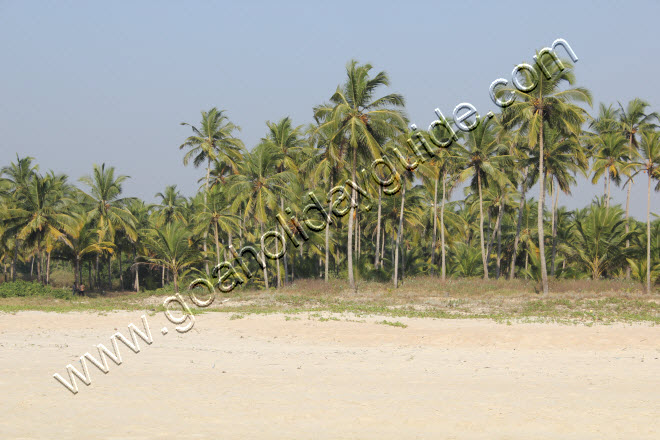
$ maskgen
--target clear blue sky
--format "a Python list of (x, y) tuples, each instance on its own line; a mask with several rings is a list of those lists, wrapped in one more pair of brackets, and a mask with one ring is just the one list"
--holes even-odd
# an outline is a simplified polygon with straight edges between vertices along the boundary
[[(651, 2), (437, 2), (331, 1), (319, 6), (314, 2), (212, 2), (208, 1), (72, 2), (0, 1), (0, 165), (7, 165), (17, 154), (35, 156), (43, 168), (68, 174), (73, 182), (91, 171), (92, 164), (104, 162), (131, 176), (124, 192), (150, 200), (168, 184), (176, 184), (187, 195), (193, 194), (202, 171), (184, 167), (178, 147), (190, 132), (180, 122), (198, 123), (200, 110), (219, 106), (242, 128), (241, 137), (250, 149), (265, 133), (265, 122), (290, 115), (296, 124), (311, 123), (313, 106), (325, 102), (344, 79), (346, 62), (353, 57), (390, 73), (393, 91), (404, 94), (410, 119), (423, 128), (434, 119), (434, 107), (449, 115), (457, 103), (468, 101), (483, 114), (496, 108), (488, 98), (488, 87), (497, 77), (510, 78), (512, 68), (557, 38), (567, 39), (580, 58), (575, 66), (578, 82), (592, 91), (596, 102), (625, 102), (639, 95), (660, 112), (660, 32), (658, 28), (659, 4)], [(603, 189), (581, 179), (572, 197), (560, 196), (560, 203), (572, 208), (585, 205)], [(646, 182), (639, 180), (633, 188), (632, 214), (642, 220), (646, 214)], [(651, 211), (660, 212), (660, 194), (653, 195)], [(614, 201), (624, 203), (626, 193), (615, 189)]]

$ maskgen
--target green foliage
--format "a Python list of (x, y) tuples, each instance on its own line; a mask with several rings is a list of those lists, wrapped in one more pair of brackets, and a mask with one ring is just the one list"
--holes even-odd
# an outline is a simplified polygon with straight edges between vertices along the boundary
[(19, 280), (14, 282), (8, 282), (0, 284), (0, 297), (4, 298), (15, 297), (32, 297), (32, 296), (56, 298), (69, 300), (74, 298), (71, 289), (61, 288), (56, 288), (49, 286), (45, 286), (38, 282), (31, 282)]

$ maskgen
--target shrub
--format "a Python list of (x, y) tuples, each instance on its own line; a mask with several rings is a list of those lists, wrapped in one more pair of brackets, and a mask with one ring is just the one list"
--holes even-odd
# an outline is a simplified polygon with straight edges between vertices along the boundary
[(70, 289), (64, 288), (56, 288), (49, 286), (44, 286), (38, 282), (18, 281), (14, 282), (8, 282), (0, 284), (0, 297), (4, 298), (11, 297), (28, 297), (32, 296), (51, 297), (65, 299), (72, 299), (73, 295)]

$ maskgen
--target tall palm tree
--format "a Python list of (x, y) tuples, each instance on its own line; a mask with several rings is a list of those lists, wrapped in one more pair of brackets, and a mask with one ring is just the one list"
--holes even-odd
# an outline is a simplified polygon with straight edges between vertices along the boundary
[(648, 176), (647, 199), (647, 256), (646, 287), (647, 293), (651, 293), (651, 228), (650, 215), (651, 193), (652, 181), (656, 180), (655, 191), (660, 191), (660, 132), (656, 131), (644, 131), (642, 135), (640, 146), (641, 160), (635, 164), (639, 167), (636, 173), (645, 172)]
[(502, 186), (509, 184), (508, 178), (502, 170), (509, 166), (511, 162), (511, 157), (506, 146), (498, 142), (495, 130), (495, 125), (492, 119), (488, 119), (480, 123), (478, 127), (466, 135), (464, 145), (457, 144), (451, 148), (456, 156), (462, 170), (459, 176), (459, 180), (463, 181), (471, 177), (470, 185), (473, 191), (477, 192), (479, 200), (480, 240), (484, 279), (488, 279), (488, 265), (485, 244), (483, 198), (483, 188), (493, 181)]
[[(356, 171), (358, 164), (358, 158), (380, 158), (383, 142), (395, 134), (404, 132), (406, 123), (405, 116), (401, 109), (404, 105), (404, 97), (398, 94), (389, 94), (380, 98), (374, 99), (375, 92), (382, 86), (389, 86), (390, 82), (387, 74), (382, 71), (370, 78), (371, 64), (360, 65), (356, 60), (351, 60), (347, 65), (347, 80), (342, 86), (338, 86), (329, 103), (315, 108), (315, 117), (322, 122), (319, 129), (329, 128), (334, 132), (333, 141), (339, 143), (344, 142), (349, 150), (352, 180), (356, 181)], [(355, 282), (353, 270), (353, 232), (355, 213), (355, 205), (351, 203), (348, 224), (347, 251), (349, 285), (355, 290)], [(351, 195), (354, 201), (357, 196), (354, 188)]]
[(595, 159), (592, 165), (594, 172), (592, 183), (597, 183), (601, 176), (605, 175), (605, 205), (609, 208), (611, 190), (609, 189), (613, 180), (618, 187), (622, 180), (622, 176), (626, 171), (627, 165), (631, 161), (633, 152), (628, 145), (626, 139), (619, 133), (615, 132), (611, 132), (595, 136), (592, 140), (594, 151), (593, 157)]
[(9, 220), (10, 227), (15, 231), (17, 239), (34, 245), (37, 256), (37, 269), (38, 277), (43, 284), (48, 284), (50, 254), (48, 252), (48, 264), (44, 266), (44, 252), (48, 243), (59, 240), (70, 245), (64, 232), (66, 225), (71, 220), (67, 212), (69, 200), (67, 196), (68, 188), (65, 176), (56, 176), (51, 173), (44, 176), (35, 173), (29, 180), (25, 186), (21, 187), (16, 197), (18, 203), (12, 207), (4, 211), (5, 220)]
[[(504, 125), (510, 128), (516, 127), (527, 136), (530, 150), (538, 146), (539, 152), (538, 156), (539, 160), (538, 168), (539, 178), (538, 225), (541, 278), (544, 296), (548, 294), (548, 283), (545, 252), (543, 222), (545, 186), (544, 157), (544, 133), (546, 126), (554, 128), (563, 133), (578, 137), (581, 131), (581, 127), (588, 117), (586, 111), (575, 103), (586, 103), (591, 105), (592, 100), (590, 92), (586, 89), (581, 87), (563, 88), (564, 84), (571, 86), (576, 82), (571, 63), (562, 59), (563, 69), (559, 69), (552, 59), (538, 57), (540, 63), (544, 64), (543, 72), (538, 63), (533, 66), (534, 74), (527, 73), (527, 84), (536, 83), (535, 87), (529, 91), (521, 91), (516, 88), (501, 89), (501, 93), (511, 93), (516, 100), (502, 111)], [(547, 79), (544, 72), (550, 73), (550, 79)]]
[[(17, 154), (15, 162), (11, 162), (9, 166), (3, 167), (0, 171), (0, 176), (6, 176), (5, 180), (7, 188), (5, 190), (6, 198), (10, 201), (16, 202), (16, 198), (22, 191), (26, 189), (28, 184), (38, 170), (38, 165), (33, 164), (34, 158), (30, 157), (20, 158)], [(11, 269), (12, 275), (12, 281), (16, 281), (16, 270), (19, 251), (19, 241), (17, 230), (13, 230), (13, 236), (14, 240), (12, 263)], [(9, 230), (5, 234), (12, 234)]]
[(184, 221), (182, 209), (185, 199), (176, 188), (177, 185), (168, 185), (165, 189), (164, 193), (156, 193), (155, 196), (160, 199), (160, 203), (156, 205), (155, 223), (157, 227), (176, 221)]
[[(660, 122), (660, 115), (656, 112), (647, 112), (647, 108), (651, 105), (649, 103), (639, 98), (635, 98), (629, 102), (625, 109), (619, 102), (618, 123), (618, 130), (628, 141), (629, 152), (628, 156), (632, 159), (636, 156), (639, 145), (637, 139), (637, 133), (643, 130), (647, 131), (657, 127), (653, 122)], [(633, 180), (628, 178), (627, 182), (626, 215), (626, 232), (629, 232), (629, 205)], [(631, 268), (627, 268), (627, 276), (629, 277)], [(630, 243), (628, 240), (625, 247), (629, 247)]]
[[(88, 192), (82, 192), (88, 207), (87, 214), (90, 220), (96, 223), (99, 242), (103, 241), (114, 243), (116, 231), (123, 230), (131, 240), (137, 240), (137, 233), (135, 225), (135, 219), (129, 210), (125, 206), (129, 198), (122, 198), (122, 184), (130, 177), (123, 175), (115, 176), (115, 167), (106, 168), (104, 163), (100, 166), (94, 164), (92, 175), (84, 176), (79, 180), (89, 187)], [(109, 255), (107, 260), (108, 268), (108, 287), (112, 288), (111, 259)], [(97, 259), (97, 272), (98, 270), (98, 257)]]
[[(192, 160), (195, 169), (206, 162), (206, 170), (204, 200), (204, 206), (207, 202), (207, 193), (210, 187), (211, 167), (213, 162), (221, 163), (221, 175), (229, 170), (236, 172), (238, 168), (238, 163), (242, 155), (243, 145), (242, 141), (235, 136), (235, 132), (241, 129), (228, 120), (224, 110), (219, 110), (215, 107), (201, 112), (202, 120), (199, 128), (183, 121), (181, 125), (190, 126), (193, 132), (178, 149), (189, 149), (182, 160), (185, 166)], [(208, 231), (204, 233), (203, 247), (205, 254), (207, 251), (207, 243)], [(205, 267), (207, 275), (209, 274), (208, 263), (205, 259)]]
[[(259, 224), (260, 232), (263, 236), (265, 225), (268, 219), (268, 214), (276, 210), (280, 195), (285, 193), (287, 189), (287, 182), (294, 180), (295, 174), (289, 170), (277, 173), (276, 168), (280, 153), (271, 145), (260, 142), (250, 153), (246, 155), (240, 167), (240, 172), (232, 176), (229, 182), (230, 189), (229, 193), (234, 199), (232, 206), (234, 212), (238, 211), (239, 206), (244, 205), (244, 220), (254, 218)], [(267, 268), (264, 266), (263, 271), (265, 287), (269, 288)]]

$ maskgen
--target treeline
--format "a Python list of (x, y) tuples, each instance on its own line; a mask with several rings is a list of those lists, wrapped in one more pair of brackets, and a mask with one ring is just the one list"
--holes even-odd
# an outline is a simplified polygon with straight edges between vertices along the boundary
[[(252, 245), (263, 259), (261, 238), (266, 231), (276, 231), (288, 239), (286, 254), (260, 268), (256, 258), (246, 258), (247, 269), (235, 264), (236, 276), (249, 285), (280, 287), (301, 278), (347, 279), (353, 288), (357, 279), (391, 281), (398, 288), (406, 277), (424, 274), (438, 277), (533, 278), (547, 294), (549, 278), (636, 278), (649, 290), (660, 281), (660, 220), (651, 221), (650, 194), (660, 189), (660, 137), (658, 116), (643, 99), (608, 106), (601, 104), (593, 118), (585, 109), (593, 104), (589, 90), (576, 86), (571, 64), (545, 64), (549, 78), (535, 65), (537, 85), (531, 92), (502, 87), (497, 93), (513, 102), (491, 119), (482, 119), (473, 131), (452, 133), (439, 123), (431, 132), (409, 131), (401, 94), (378, 95), (390, 83), (386, 72), (372, 73), (372, 66), (351, 61), (347, 66), (347, 77), (327, 101), (313, 108), (314, 124), (296, 127), (288, 117), (267, 124), (266, 135), (250, 150), (246, 149), (226, 113), (215, 108), (202, 112), (202, 119), (182, 144), (183, 164), (204, 168), (205, 174), (198, 194), (185, 198), (172, 185), (156, 195), (156, 205), (123, 194), (122, 186), (128, 176), (116, 174), (115, 168), (98, 165), (76, 185), (52, 171), (41, 173), (33, 157), (18, 157), (0, 171), (0, 259), (5, 281), (31, 277), (48, 285), (53, 261), (69, 262), (77, 284), (96, 290), (153, 288), (172, 282), (178, 291), (181, 277), (212, 277), (213, 266), (234, 260), (233, 250)], [(571, 211), (559, 206), (559, 193), (570, 195), (578, 173), (604, 184), (603, 196), (585, 208)], [(303, 230), (299, 216), (310, 200), (310, 191), (331, 215), (331, 223), (320, 231)], [(632, 191), (646, 195), (648, 205), (646, 223), (630, 218), (628, 209)], [(626, 208), (609, 203), (612, 184), (627, 188)], [(536, 197), (528, 192), (538, 182)], [(329, 220), (317, 215), (312, 223)], [(277, 239), (268, 245), (279, 251)], [(453, 193), (463, 187), (463, 197)], [(361, 185), (357, 190), (346, 181)]]

